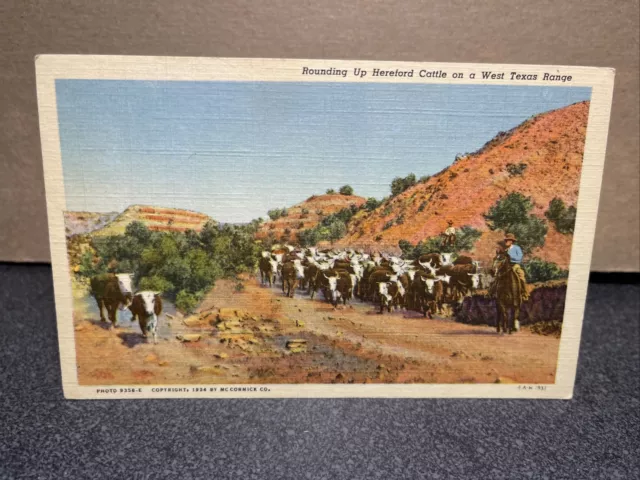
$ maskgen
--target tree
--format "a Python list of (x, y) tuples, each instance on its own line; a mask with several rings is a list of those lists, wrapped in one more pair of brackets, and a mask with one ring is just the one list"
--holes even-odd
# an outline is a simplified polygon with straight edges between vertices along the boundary
[(339, 193), (342, 195), (349, 196), (353, 195), (354, 191), (352, 187), (349, 185), (344, 185), (339, 189)]
[(335, 194), (335, 190), (332, 188), (326, 190), (326, 194)]
[(548, 228), (545, 221), (529, 213), (533, 208), (533, 203), (530, 197), (526, 197), (520, 193), (514, 192), (509, 194), (495, 203), (484, 216), (488, 226), (492, 230), (499, 230), (515, 235), (518, 244), (522, 249), (524, 254), (530, 254), (534, 248), (543, 246), (545, 242), (545, 238)]
[(566, 207), (562, 199), (556, 197), (550, 201), (548, 209), (545, 213), (545, 217), (551, 221), (555, 226), (557, 231), (563, 234), (573, 234), (575, 225), (576, 215), (577, 212), (575, 206)]
[(341, 238), (345, 235), (347, 230), (344, 222), (340, 220), (336, 220), (329, 225), (329, 241), (333, 242)]
[(404, 187), (404, 179), (401, 177), (396, 177), (392, 180), (391, 185), (391, 194), (392, 196), (396, 196), (400, 194), (405, 190)]
[(404, 177), (396, 177), (392, 180), (391, 185), (391, 195), (396, 196), (400, 194), (409, 188), (415, 185), (417, 183), (415, 174), (411, 173)]
[(144, 223), (138, 221), (134, 221), (126, 226), (125, 231), (125, 235), (137, 239), (140, 243), (144, 244), (148, 243), (151, 237), (151, 232)]
[(376, 209), (380, 204), (380, 203), (377, 199), (373, 197), (369, 197), (366, 202), (365, 201), (364, 208), (368, 211), (372, 211)]

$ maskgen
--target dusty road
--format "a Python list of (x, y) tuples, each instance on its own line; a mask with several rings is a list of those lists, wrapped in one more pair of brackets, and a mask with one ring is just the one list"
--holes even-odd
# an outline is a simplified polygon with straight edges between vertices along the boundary
[[(294, 299), (284, 297), (279, 287), (263, 287), (253, 278), (245, 278), (243, 292), (235, 291), (235, 281), (220, 280), (203, 301), (195, 315), (185, 319), (175, 313), (161, 317), (160, 340), (156, 346), (141, 338), (137, 324), (132, 324), (124, 314), (118, 329), (110, 330), (97, 320), (97, 313), (85, 299), (77, 299), (75, 315), (78, 369), (80, 385), (127, 384), (228, 383), (360, 383), (382, 382), (403, 383), (493, 383), (497, 381), (523, 383), (554, 383), (559, 339), (533, 334), (527, 329), (511, 336), (500, 336), (490, 327), (464, 325), (445, 318), (426, 319), (417, 313), (400, 311), (379, 315), (373, 305), (354, 301), (351, 306), (334, 308), (320, 297), (313, 300), (297, 291)], [(303, 341), (307, 352), (294, 353), (286, 344), (292, 340)], [(185, 335), (196, 335), (196, 341), (185, 342)]]

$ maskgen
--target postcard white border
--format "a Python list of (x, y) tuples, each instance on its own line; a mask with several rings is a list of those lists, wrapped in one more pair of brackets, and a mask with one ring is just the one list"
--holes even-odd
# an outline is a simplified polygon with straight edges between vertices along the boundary
[[(571, 398), (574, 386), (604, 162), (614, 79), (614, 69), (587, 67), (482, 64), (396, 62), (333, 60), (161, 57), (122, 56), (43, 55), (36, 57), (37, 89), (52, 265), (63, 388), (66, 399), (131, 398), (209, 398), (384, 397), (549, 398)], [(68, 266), (64, 221), (65, 196), (62, 169), (55, 86), (55, 79), (177, 80), (190, 81), (265, 81), (383, 83), (413, 83), (519, 85), (592, 87), (592, 91), (569, 274), (562, 336), (560, 343), (555, 383), (542, 386), (509, 384), (378, 384), (356, 385), (317, 384), (235, 385), (132, 385), (82, 386), (78, 384), (74, 333), (71, 282)], [(395, 77), (303, 76), (300, 71), (305, 68), (367, 69), (449, 71), (448, 78)], [(509, 79), (512, 70), (524, 74), (537, 74), (540, 80), (544, 73), (571, 75), (571, 83), (560, 83)], [(508, 73), (503, 80), (470, 79), (470, 73), (489, 70)], [(233, 388), (256, 387), (256, 392), (232, 391)], [(206, 387), (206, 392), (189, 392), (196, 386)], [(127, 388), (141, 389), (139, 393), (120, 392)], [(156, 389), (183, 389), (188, 391), (152, 391)], [(462, 78), (452, 79), (452, 72), (462, 74)], [(108, 389), (109, 393), (97, 393), (98, 389)]]

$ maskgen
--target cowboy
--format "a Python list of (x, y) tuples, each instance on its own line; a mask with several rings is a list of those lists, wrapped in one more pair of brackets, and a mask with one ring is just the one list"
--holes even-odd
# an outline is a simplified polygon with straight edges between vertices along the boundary
[(443, 246), (453, 246), (455, 245), (456, 235), (456, 230), (453, 226), (453, 222), (452, 220), (448, 220), (448, 227), (442, 234), (444, 238)]
[(526, 282), (525, 273), (521, 266), (523, 255), (522, 249), (516, 243), (516, 238), (513, 234), (507, 233), (504, 238), (505, 251), (509, 256), (513, 271), (516, 273), (521, 283), (521, 288), (523, 300), (527, 300), (529, 296), (526, 287)]

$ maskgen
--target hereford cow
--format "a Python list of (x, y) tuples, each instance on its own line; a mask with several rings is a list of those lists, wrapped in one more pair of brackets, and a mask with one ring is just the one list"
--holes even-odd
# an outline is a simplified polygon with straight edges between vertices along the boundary
[(270, 287), (274, 283), (278, 268), (278, 264), (276, 260), (268, 258), (261, 257), (259, 263), (259, 267), (261, 275), (261, 282), (264, 286), (265, 280), (267, 280)]
[(377, 290), (380, 308), (380, 313), (383, 313), (385, 306), (390, 313), (392, 307), (396, 308), (405, 306), (405, 297), (406, 291), (401, 282), (397, 278), (397, 276), (392, 276), (390, 281), (386, 282), (379, 282), (377, 285), (378, 290)]
[(428, 275), (416, 274), (411, 289), (412, 296), (411, 303), (411, 308), (421, 312), (426, 317), (432, 318), (432, 314), (440, 311), (442, 305), (443, 295), (442, 284), (439, 278), (434, 278)]
[(129, 307), (132, 314), (132, 322), (138, 318), (143, 337), (147, 338), (148, 334), (152, 334), (154, 344), (157, 344), (157, 333), (158, 317), (162, 311), (162, 301), (159, 293), (150, 291), (142, 291), (135, 294)]
[(294, 294), (299, 282), (304, 281), (304, 268), (299, 260), (284, 263), (282, 270), (282, 291), (289, 297), (293, 298)]
[(325, 282), (325, 298), (331, 301), (331, 302), (335, 308), (339, 300), (342, 299), (344, 306), (352, 298), (353, 284), (352, 274), (344, 270), (330, 272), (332, 273), (331, 277), (324, 273), (322, 275)]
[(130, 305), (133, 297), (132, 280), (133, 274), (126, 273), (118, 274), (107, 273), (98, 275), (91, 278), (90, 282), (91, 292), (97, 302), (100, 314), (101, 321), (106, 322), (102, 308), (106, 308), (108, 317), (111, 322), (110, 328), (117, 326), (117, 309), (123, 310)]

